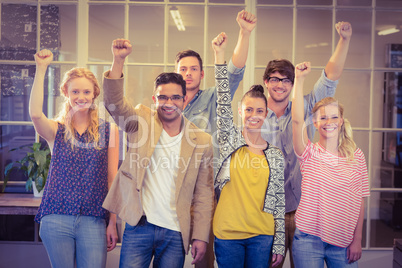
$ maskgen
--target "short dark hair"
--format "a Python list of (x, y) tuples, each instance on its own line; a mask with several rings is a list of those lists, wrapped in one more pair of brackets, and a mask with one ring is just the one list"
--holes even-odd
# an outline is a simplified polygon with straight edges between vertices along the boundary
[(176, 71), (179, 62), (182, 58), (189, 57), (196, 57), (198, 59), (200, 67), (200, 71), (204, 70), (203, 69), (203, 63), (200, 55), (196, 52), (192, 50), (183, 50), (185, 51), (180, 51), (176, 56), (175, 65)]
[(171, 83), (177, 84), (181, 86), (183, 95), (184, 97), (186, 94), (186, 83), (181, 74), (176, 73), (172, 72), (164, 72), (157, 76), (154, 82), (154, 93), (158, 86)]
[(243, 96), (241, 100), (241, 103), (243, 103), (243, 102), (246, 97), (259, 98), (263, 99), (265, 103), (266, 106), (268, 106), (267, 101), (267, 99), (264, 93), (264, 89), (262, 85), (253, 85), (250, 89), (250, 90), (246, 92)]
[(294, 83), (295, 69), (294, 65), (288, 60), (284, 59), (277, 59), (269, 62), (266, 68), (263, 76), (263, 80), (264, 82), (269, 78), (272, 73), (278, 72), (282, 75), (285, 76), (292, 81), (292, 85)]

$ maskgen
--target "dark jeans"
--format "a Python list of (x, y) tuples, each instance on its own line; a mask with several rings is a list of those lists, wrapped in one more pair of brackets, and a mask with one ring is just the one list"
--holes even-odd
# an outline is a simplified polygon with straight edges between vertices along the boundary
[(153, 267), (159, 267), (163, 268), (167, 267), (178, 268), (184, 266), (185, 256), (181, 233), (151, 224), (147, 221), (144, 215), (136, 226), (132, 226), (126, 223), (123, 239), (120, 258), (120, 267), (147, 268), (149, 267), (152, 257), (154, 257), (153, 263)]
[(241, 268), (245, 267), (254, 268), (264, 268), (268, 267), (271, 260), (271, 253), (273, 241), (273, 236), (265, 235), (259, 235), (248, 239), (232, 240), (226, 240), (215, 238), (214, 244), (215, 248), (216, 261), (217, 261), (219, 268)]

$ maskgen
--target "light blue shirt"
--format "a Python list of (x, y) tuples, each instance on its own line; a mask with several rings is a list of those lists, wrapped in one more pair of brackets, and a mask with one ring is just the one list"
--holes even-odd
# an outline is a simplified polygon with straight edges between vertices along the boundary
[[(302, 177), (299, 163), (294, 151), (293, 144), (291, 106), (292, 104), (290, 100), (284, 114), (279, 119), (272, 110), (268, 109), (268, 114), (264, 122), (262, 129), (262, 137), (270, 143), (281, 149), (284, 155), (285, 161), (285, 171), (284, 175), (285, 181), (285, 201), (286, 199), (285, 211), (290, 212), (297, 209), (301, 196), (301, 183)], [(308, 136), (311, 141), (314, 137), (315, 129), (311, 119), (311, 110), (317, 102), (326, 97), (334, 96), (338, 81), (333, 81), (327, 78), (323, 69), (321, 76), (316, 83), (311, 93), (304, 96), (304, 102), (305, 120), (308, 125), (307, 128)]]
[[(214, 148), (217, 147), (216, 138), (217, 127), (216, 124), (217, 115), (216, 110), (217, 105), (216, 100), (217, 100), (216, 87), (211, 87), (204, 90), (199, 90), (198, 92), (185, 108), (183, 114), (186, 118), (192, 122), (198, 127), (208, 133), (212, 135), (214, 143)], [(243, 78), (245, 67), (241, 68), (237, 68), (230, 59), (228, 66), (228, 71), (229, 83), (231, 98), (232, 99), (240, 83)]]

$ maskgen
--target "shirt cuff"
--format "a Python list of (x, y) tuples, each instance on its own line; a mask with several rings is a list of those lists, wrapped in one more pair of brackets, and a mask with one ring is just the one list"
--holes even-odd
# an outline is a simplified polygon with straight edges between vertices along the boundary
[(244, 73), (244, 71), (246, 66), (245, 66), (242, 68), (237, 68), (233, 63), (231, 58), (228, 65), (228, 72), (234, 74), (239, 74)]

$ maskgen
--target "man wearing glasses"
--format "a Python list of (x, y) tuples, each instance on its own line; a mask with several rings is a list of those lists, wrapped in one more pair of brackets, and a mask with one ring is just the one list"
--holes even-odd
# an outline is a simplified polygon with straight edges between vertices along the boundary
[(156, 112), (141, 104), (135, 107), (124, 98), (123, 81), (122, 72), (125, 58), (131, 53), (132, 47), (129, 40), (117, 39), (112, 44), (113, 60), (112, 69), (104, 74), (104, 96), (105, 106), (119, 127), (128, 134), (128, 151), (103, 205), (107, 209), (116, 214), (126, 223), (120, 257), (120, 267), (149, 267), (152, 257), (154, 267), (182, 267), (191, 244), (191, 253), (194, 259), (193, 263), (199, 262), (205, 253), (208, 240), (213, 208), (213, 181), (212, 160), (213, 154), (211, 136), (199, 129), (182, 115), (186, 94), (186, 83), (179, 73), (162, 73), (155, 80), (153, 99)]
[[(292, 104), (289, 98), (293, 86), (294, 78), (294, 66), (290, 61), (283, 59), (279, 60), (273, 60), (268, 63), (263, 76), (263, 80), (268, 92), (268, 114), (261, 129), (263, 138), (267, 141), (281, 149), (285, 158), (285, 213), (285, 254), (289, 248), (291, 267), (294, 268), (292, 253), (292, 244), (295, 228), (295, 212), (298, 206), (301, 196), (301, 182), (302, 178), (298, 161), (293, 148), (293, 143), (291, 109)], [(338, 22), (335, 26), (340, 38), (340, 39), (334, 52), (313, 89), (310, 93), (304, 96), (305, 116), (308, 117), (315, 103), (324, 98), (335, 94), (335, 90), (343, 70), (347, 54), (352, 33), (351, 25), (347, 22)], [(309, 138), (311, 141), (314, 136), (314, 125), (310, 124), (307, 130)], [(283, 267), (283, 260), (282, 262), (279, 267)]]

